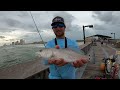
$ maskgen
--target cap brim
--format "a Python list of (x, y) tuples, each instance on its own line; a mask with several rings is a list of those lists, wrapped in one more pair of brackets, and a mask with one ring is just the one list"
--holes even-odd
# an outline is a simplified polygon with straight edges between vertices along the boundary
[(55, 22), (50, 25), (52, 26), (57, 23), (61, 23), (65, 25), (63, 22)]

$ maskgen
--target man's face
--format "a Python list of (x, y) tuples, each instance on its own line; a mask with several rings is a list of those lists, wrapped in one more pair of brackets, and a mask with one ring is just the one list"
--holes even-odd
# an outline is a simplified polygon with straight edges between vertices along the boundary
[(64, 24), (57, 24), (52, 27), (54, 32), (56, 36), (60, 37), (64, 35), (65, 29), (65, 28)]

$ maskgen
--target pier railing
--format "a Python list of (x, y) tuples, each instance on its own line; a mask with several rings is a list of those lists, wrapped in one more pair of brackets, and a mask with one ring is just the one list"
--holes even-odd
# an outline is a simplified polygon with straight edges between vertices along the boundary
[[(0, 68), (0, 79), (48, 79), (49, 69), (48, 67), (50, 66), (46, 66), (42, 64), (40, 59), (35, 59), (37, 60), (30, 61), (28, 62), (15, 65), (12, 66), (7, 68)], [(92, 43), (87, 43), (85, 44), (80, 46), (80, 47), (85, 53), (86, 55), (87, 53), (90, 49), (92, 45)]]

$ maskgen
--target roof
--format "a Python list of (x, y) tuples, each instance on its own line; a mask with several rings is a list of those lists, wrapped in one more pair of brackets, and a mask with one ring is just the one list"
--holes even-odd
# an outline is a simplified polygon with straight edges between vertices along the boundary
[(112, 37), (104, 35), (103, 35), (98, 34), (94, 35), (86, 37), (87, 38), (91, 37), (95, 37), (98, 36), (96, 37), (108, 38), (112, 38)]

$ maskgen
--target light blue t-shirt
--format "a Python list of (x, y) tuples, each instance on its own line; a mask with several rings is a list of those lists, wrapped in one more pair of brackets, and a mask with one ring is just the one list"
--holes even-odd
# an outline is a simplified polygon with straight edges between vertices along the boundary
[[(59, 66), (52, 64), (50, 65), (49, 70), (50, 68), (49, 79), (75, 79), (75, 73), (76, 69), (75, 68), (72, 64), (68, 63), (68, 64), (63, 65), (65, 66)], [(72, 39), (67, 38), (67, 48), (70, 48), (76, 51), (76, 52), (80, 52), (80, 48), (75, 40), (70, 40)], [(46, 44), (46, 48), (55, 48), (55, 39), (54, 39), (50, 41)], [(60, 47), (61, 48), (65, 48), (65, 39), (57, 39), (57, 43)], [(47, 61), (46, 60), (45, 64), (49, 63)]]

